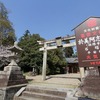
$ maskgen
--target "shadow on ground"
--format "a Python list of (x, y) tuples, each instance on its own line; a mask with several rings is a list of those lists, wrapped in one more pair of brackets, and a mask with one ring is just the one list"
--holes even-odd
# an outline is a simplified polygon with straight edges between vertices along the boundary
[(95, 100), (97, 99), (85, 98), (79, 97), (78, 100)]
[(29, 82), (33, 81), (33, 79), (25, 79)]

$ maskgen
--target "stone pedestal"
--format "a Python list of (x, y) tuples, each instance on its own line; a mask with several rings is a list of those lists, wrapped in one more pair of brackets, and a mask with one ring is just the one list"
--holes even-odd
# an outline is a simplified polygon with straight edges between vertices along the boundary
[(4, 71), (0, 72), (0, 87), (11, 86), (13, 85), (26, 84), (27, 82), (25, 78), (25, 75), (24, 77), (21, 71), (19, 66), (18, 68), (18, 66), (14, 60), (12, 60), (10, 64), (4, 68)]
[(87, 70), (85, 74), (85, 77), (82, 81), (82, 82), (80, 86), (80, 90), (83, 92), (83, 96), (86, 96), (91, 98), (100, 99), (100, 73), (98, 68), (93, 68), (88, 70)]
[(0, 100), (13, 100), (13, 97), (14, 95), (19, 89), (27, 84), (27, 80), (25, 79), (25, 75), (24, 77), (21, 71), (19, 66), (18, 68), (18, 66), (14, 60), (12, 60), (10, 64), (4, 68), (4, 71), (1, 71), (0, 74)]

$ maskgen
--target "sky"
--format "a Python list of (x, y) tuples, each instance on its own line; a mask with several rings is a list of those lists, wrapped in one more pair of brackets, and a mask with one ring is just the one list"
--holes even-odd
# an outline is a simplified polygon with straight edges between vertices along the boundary
[(69, 35), (73, 35), (74, 33), (74, 31), (70, 31), (83, 21), (91, 16), (100, 17), (100, 0), (0, 0), (5, 6), (7, 9), (9, 13), (8, 16), (9, 20), (13, 23), (13, 28), (15, 29), (15, 33), (18, 39), (22, 36), (23, 36), (26, 30), (29, 30), (31, 34), (32, 33), (38, 33), (39, 35), (47, 40), (53, 39), (60, 36), (63, 37)]

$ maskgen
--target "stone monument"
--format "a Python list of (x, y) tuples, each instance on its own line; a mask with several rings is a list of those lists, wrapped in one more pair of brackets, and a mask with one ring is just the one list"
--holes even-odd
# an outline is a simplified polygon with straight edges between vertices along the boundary
[(82, 84), (81, 82), (80, 88), (83, 93), (83, 97), (84, 96), (91, 98), (98, 99), (96, 100), (100, 99), (100, 75), (98, 67), (95, 68), (94, 66), (94, 68), (87, 70), (85, 74), (86, 75), (83, 79)]
[(7, 66), (4, 67), (4, 71), (0, 71), (0, 100), (13, 100), (13, 97), (14, 95), (21, 87), (26, 86), (27, 82), (27, 81), (23, 75), (20, 68), (17, 64), (16, 62), (17, 54), (21, 51), (23, 50), (19, 47), (18, 46), (16, 42), (15, 41), (14, 46), (8, 48), (8, 51), (11, 51), (11, 54), (5, 57), (9, 57), (9, 58), (11, 61), (11, 63)]

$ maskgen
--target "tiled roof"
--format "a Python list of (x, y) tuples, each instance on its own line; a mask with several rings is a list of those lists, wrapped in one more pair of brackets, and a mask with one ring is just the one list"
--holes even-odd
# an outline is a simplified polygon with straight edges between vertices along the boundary
[(76, 57), (74, 58), (66, 58), (67, 62), (70, 63), (78, 63), (78, 58)]

